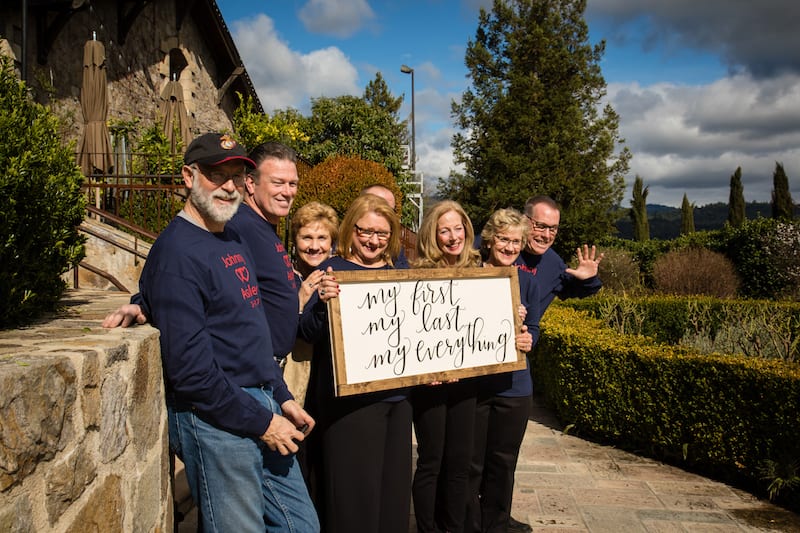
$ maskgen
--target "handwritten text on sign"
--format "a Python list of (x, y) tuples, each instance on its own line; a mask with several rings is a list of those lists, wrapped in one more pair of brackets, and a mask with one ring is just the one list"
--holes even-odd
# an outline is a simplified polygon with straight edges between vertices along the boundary
[[(338, 323), (332, 323), (332, 339), (337, 386), (340, 394), (355, 393), (510, 370), (525, 366), (515, 347), (515, 335), (519, 327), (516, 309), (519, 303), (519, 293), (515, 269), (439, 269), (380, 271), (381, 279), (375, 280), (376, 272), (335, 272), (341, 288), (338, 300), (338, 309), (330, 315), (339, 317)], [(351, 283), (346, 281), (352, 276), (359, 278)]]

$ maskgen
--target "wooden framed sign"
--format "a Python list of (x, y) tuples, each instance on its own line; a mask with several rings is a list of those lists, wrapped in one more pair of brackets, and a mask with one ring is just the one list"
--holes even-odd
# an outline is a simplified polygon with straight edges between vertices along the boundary
[(521, 369), (526, 367), (525, 354), (516, 350), (515, 336), (523, 323), (518, 312), (520, 293), (516, 267), (494, 267), (490, 268), (448, 268), (359, 271), (334, 271), (340, 287), (339, 297), (328, 301), (328, 310), (336, 396), (343, 396)]

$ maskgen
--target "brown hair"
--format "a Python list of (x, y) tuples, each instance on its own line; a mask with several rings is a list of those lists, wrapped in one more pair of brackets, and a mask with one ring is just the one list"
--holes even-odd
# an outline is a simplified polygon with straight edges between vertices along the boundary
[(310, 225), (314, 223), (320, 223), (329, 232), (332, 242), (335, 242), (338, 236), (338, 232), (339, 220), (334, 209), (328, 205), (316, 201), (312, 201), (298, 208), (292, 216), (291, 221), (291, 233), (292, 243), (295, 239), (297, 234), (302, 227)]
[(534, 207), (539, 204), (544, 204), (553, 209), (560, 212), (560, 208), (557, 202), (550, 197), (545, 195), (537, 195), (531, 197), (526, 201), (524, 209), (524, 213), (528, 216), (532, 216)]
[(268, 142), (258, 145), (249, 152), (248, 156), (256, 165), (255, 169), (250, 170), (249, 174), (255, 183), (259, 183), (260, 177), (258, 168), (265, 159), (271, 158), (289, 161), (296, 164), (298, 159), (296, 151), (290, 147), (278, 142)]

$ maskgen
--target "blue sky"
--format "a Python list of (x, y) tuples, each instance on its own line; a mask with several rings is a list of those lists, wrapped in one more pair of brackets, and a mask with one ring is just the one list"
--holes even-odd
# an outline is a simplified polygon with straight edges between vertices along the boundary
[[(670, 0), (589, 0), (586, 15), (592, 44), (604, 38), (607, 48), (601, 65), (608, 87), (608, 101), (621, 116), (620, 132), (634, 155), (626, 181), (629, 190), (635, 175), (640, 175), (650, 190), (647, 202), (679, 206), (684, 193), (697, 205), (727, 201), (730, 175), (741, 165), (746, 201), (769, 201), (775, 162), (783, 162), (795, 202), (800, 199), (800, 34), (792, 21), (800, 20), (800, 3), (796, 0)], [(464, 64), (464, 48), (477, 29), (479, 8), (492, 6), (489, 0), (216, 0), (266, 110), (294, 107), (307, 115), (312, 96), (362, 95), (365, 86), (379, 70), (395, 95), (406, 95), (401, 117), (409, 116), (411, 100), (411, 77), (399, 71), (403, 63), (414, 68), (417, 168), (424, 173), (428, 189), (453, 167), (450, 140), (455, 131), (450, 114), (450, 101), (458, 100), (469, 82)], [(630, 205), (627, 193), (622, 205)]]

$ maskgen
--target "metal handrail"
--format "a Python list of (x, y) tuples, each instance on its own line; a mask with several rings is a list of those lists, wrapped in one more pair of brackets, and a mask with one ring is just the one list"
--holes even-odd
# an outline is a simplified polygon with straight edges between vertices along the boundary
[(87, 211), (106, 220), (110, 224), (124, 229), (151, 241), (155, 240), (161, 228), (165, 227), (185, 201), (185, 187), (179, 175), (132, 174), (122, 175), (90, 174), (81, 186), (88, 196)]
[[(136, 247), (132, 248), (121, 242), (91, 228), (84, 223), (79, 226), (80, 231), (87, 233), (104, 241), (116, 247), (132, 254), (142, 259), (147, 259), (147, 254), (141, 251)], [(98, 214), (107, 218), (110, 216), (99, 210), (92, 208), (90, 211)], [(138, 237), (133, 235), (135, 246), (138, 242)]]
[(109, 273), (82, 260), (79, 264), (74, 267), (74, 288), (79, 289), (79, 283), (78, 268), (81, 267), (95, 274), (100, 276), (110, 282), (119, 290), (123, 292), (130, 293), (130, 290), (121, 283), (116, 277)]
[[(112, 174), (89, 174), (81, 187), (87, 194), (90, 201), (86, 210), (97, 218), (101, 218), (114, 225), (151, 241), (155, 240), (159, 232), (144, 228), (143, 223), (152, 228), (163, 228), (183, 205), (186, 195), (181, 175), (139, 174)], [(138, 223), (133, 221), (135, 199), (148, 197), (160, 200), (156, 204), (155, 221), (144, 218)], [(402, 244), (408, 258), (413, 260), (416, 256), (416, 233), (404, 226), (401, 235)], [(145, 218), (149, 214), (143, 209), (139, 214)]]

